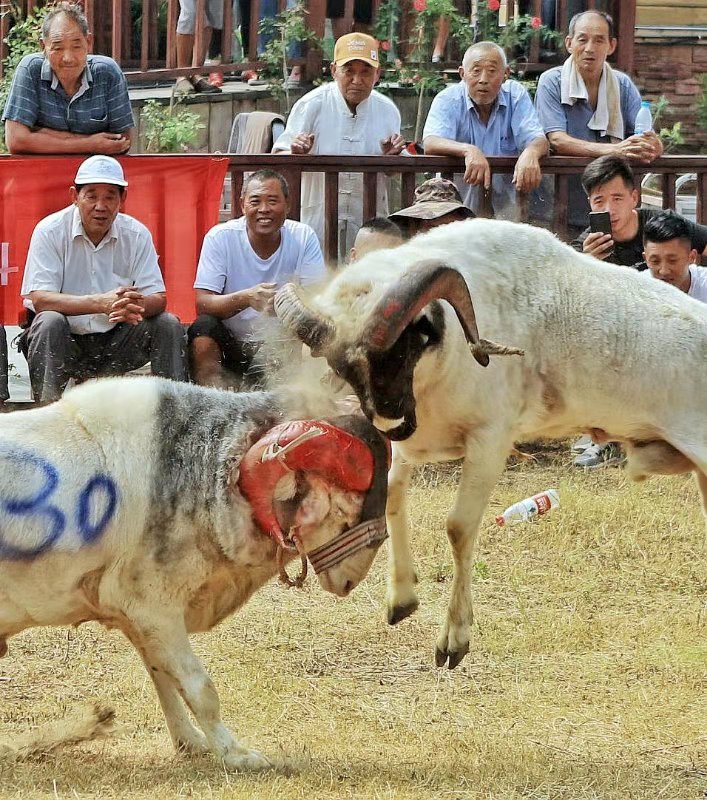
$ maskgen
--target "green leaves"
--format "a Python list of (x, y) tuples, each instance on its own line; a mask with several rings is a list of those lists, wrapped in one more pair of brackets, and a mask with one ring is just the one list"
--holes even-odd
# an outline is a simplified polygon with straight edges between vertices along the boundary
[[(2, 11), (2, 15), (9, 13), (13, 19), (13, 23), (5, 40), (8, 47), (8, 55), (4, 63), (4, 74), (0, 84), (0, 114), (4, 108), (14, 73), (17, 66), (23, 57), (32, 53), (39, 52), (40, 44), (41, 29), (44, 18), (50, 9), (50, 6), (36, 9), (22, 20), (22, 12), (18, 4), (12, 3), (9, 7), (9, 11)], [(4, 126), (0, 126), (0, 152), (6, 152), (4, 137)]]
[(160, 153), (171, 153), (188, 151), (190, 145), (194, 144), (198, 136), (198, 132), (206, 126), (200, 122), (200, 116), (183, 108), (176, 110), (180, 101), (172, 102), (167, 106), (153, 99), (146, 101), (141, 112), (141, 125), (145, 139), (145, 152)]
[(271, 18), (263, 18), (258, 29), (261, 34), (268, 36), (269, 40), (261, 57), (266, 64), (263, 74), (275, 95), (285, 97), (287, 113), (291, 105), (289, 96), (287, 59), (291, 45), (298, 43), (307, 43), (322, 50), (325, 43), (308, 26), (307, 16), (308, 12), (301, 0), (296, 5)]

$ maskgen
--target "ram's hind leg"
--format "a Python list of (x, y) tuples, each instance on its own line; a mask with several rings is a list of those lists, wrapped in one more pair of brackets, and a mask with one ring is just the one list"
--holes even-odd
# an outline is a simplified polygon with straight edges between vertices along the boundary
[(389, 625), (396, 624), (416, 611), (419, 605), (415, 588), (416, 578), (409, 542), (409, 522), (407, 508), (409, 484), (413, 466), (402, 459), (399, 452), (394, 447), (392, 468), (390, 472), (386, 513), (387, 523), (390, 536), (389, 553), (389, 571), (387, 595), (387, 617)]
[(503, 471), (507, 455), (512, 445), (512, 441), (507, 442), (507, 446), (499, 450), (499, 440), (504, 441), (497, 431), (475, 432), (475, 437), (469, 444), (454, 505), (447, 522), (447, 530), (454, 561), (454, 574), (450, 599), (446, 619), (442, 626), (436, 647), (436, 666), (448, 665), (449, 669), (455, 668), (469, 651), (470, 628), (473, 620), (471, 588), (475, 548), (480, 521), (492, 491)]
[(697, 470), (695, 474), (702, 500), (703, 513), (705, 518), (705, 523), (707, 528), (707, 473)]

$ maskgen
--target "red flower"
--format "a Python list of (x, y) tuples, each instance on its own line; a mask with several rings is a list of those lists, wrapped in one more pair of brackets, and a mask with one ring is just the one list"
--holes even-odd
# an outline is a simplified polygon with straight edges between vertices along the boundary
[(381, 49), (386, 52), (390, 50), (391, 46), (389, 41), (385, 40), (381, 42)]
[(540, 17), (534, 16), (531, 20), (530, 24), (531, 28), (536, 29), (540, 28), (542, 24), (542, 21)]
[(427, 7), (427, 0), (414, 0), (413, 5), (414, 9), (419, 12), (425, 11)]
[(499, 10), (500, 6), (500, 1), (498, 0), (487, 0), (487, 6), (490, 11), (494, 12)]

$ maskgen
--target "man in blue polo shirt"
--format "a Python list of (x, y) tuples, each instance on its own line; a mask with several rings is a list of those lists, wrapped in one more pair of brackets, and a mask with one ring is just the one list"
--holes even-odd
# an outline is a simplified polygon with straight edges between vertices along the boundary
[(86, 153), (116, 155), (127, 152), (131, 145), (134, 123), (125, 79), (116, 61), (104, 56), (89, 55), (92, 39), (86, 18), (80, 6), (69, 3), (60, 3), (47, 14), (42, 27), (41, 42), (42, 52), (25, 56), (16, 69), (3, 114), (7, 147), (12, 154), (67, 154)]
[[(423, 145), (427, 154), (464, 157), (466, 168), (460, 190), (467, 206), (478, 213), (481, 200), (480, 188), (489, 189), (493, 183), (493, 205), (496, 216), (515, 217), (515, 191), (528, 192), (536, 188), (541, 180), (540, 160), (549, 150), (544, 132), (527, 91), (519, 82), (507, 80), (508, 69), (504, 51), (494, 42), (478, 42), (466, 51), (459, 71), (461, 82), (445, 89), (433, 99), (423, 134)], [(519, 156), (513, 175), (494, 175), (492, 180), (487, 156)]]

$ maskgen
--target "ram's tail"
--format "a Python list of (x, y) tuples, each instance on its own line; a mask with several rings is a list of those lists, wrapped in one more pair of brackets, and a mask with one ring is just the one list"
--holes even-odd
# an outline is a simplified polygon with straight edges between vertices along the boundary
[(11, 744), (0, 741), (0, 763), (4, 761), (17, 761), (48, 753), (60, 747), (111, 735), (116, 732), (115, 713), (112, 708), (100, 702), (94, 704), (83, 706), (59, 720), (49, 722), (30, 732), (17, 736)]

